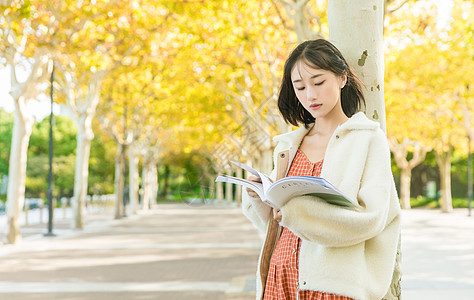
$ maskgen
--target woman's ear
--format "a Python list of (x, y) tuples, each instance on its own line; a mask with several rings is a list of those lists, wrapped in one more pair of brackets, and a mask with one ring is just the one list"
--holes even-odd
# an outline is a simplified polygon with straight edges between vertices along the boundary
[(347, 80), (347, 75), (345, 74), (341, 76), (340, 79), (340, 87), (341, 89), (344, 88), (345, 84), (346, 86)]

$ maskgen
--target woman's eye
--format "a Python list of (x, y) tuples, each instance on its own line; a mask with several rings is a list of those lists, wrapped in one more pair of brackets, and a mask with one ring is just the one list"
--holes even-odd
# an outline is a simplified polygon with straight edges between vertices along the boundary
[(314, 84), (317, 86), (318, 86), (322, 85), (325, 81), (324, 79), (324, 81), (317, 83)]
[(299, 87), (301, 88), (295, 88), (299, 91), (300, 91), (304, 90), (304, 87)]

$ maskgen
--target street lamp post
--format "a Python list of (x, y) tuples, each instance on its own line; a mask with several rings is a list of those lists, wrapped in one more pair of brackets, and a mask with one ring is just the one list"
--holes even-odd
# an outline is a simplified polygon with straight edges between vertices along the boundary
[(50, 121), (49, 144), (49, 163), (48, 186), (47, 194), (48, 202), (48, 231), (44, 236), (55, 236), (52, 231), (53, 229), (53, 202), (52, 191), (53, 187), (52, 176), (52, 171), (53, 149), (53, 93), (54, 71), (54, 62), (51, 74), (51, 78), (50, 82), (51, 82), (50, 94), (51, 102)]

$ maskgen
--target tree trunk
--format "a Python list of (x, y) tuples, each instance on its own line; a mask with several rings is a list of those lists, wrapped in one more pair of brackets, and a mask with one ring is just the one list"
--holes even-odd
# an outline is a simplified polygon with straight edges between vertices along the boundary
[(133, 150), (134, 149), (130, 149), (129, 154), (129, 189), (130, 209), (130, 213), (131, 215), (136, 214), (137, 210), (138, 198), (139, 182), (138, 180), (139, 176), (138, 163), (139, 161)]
[(143, 184), (142, 209), (146, 210), (150, 209), (152, 204), (156, 203), (158, 188), (157, 179), (158, 181), (157, 170), (156, 165), (152, 162), (145, 162), (143, 166), (142, 177)]
[(150, 175), (151, 171), (149, 162), (145, 161), (143, 165), (142, 176), (142, 187), (143, 191), (142, 198), (142, 209), (144, 210), (148, 210), (150, 206), (151, 184), (150, 179)]
[(77, 124), (77, 134), (76, 138), (77, 142), (76, 155), (74, 189), (74, 200), (72, 204), (73, 212), (73, 229), (83, 229), (83, 209), (85, 205), (85, 200), (87, 195), (88, 183), (89, 162), (91, 142), (93, 137), (92, 127), (90, 123), (85, 120)]
[(272, 145), (268, 145), (268, 148), (265, 149), (263, 153), (263, 168), (260, 170), (262, 170), (264, 174), (270, 174), (273, 168), (273, 150)]
[(445, 213), (449, 213), (453, 211), (452, 201), (451, 184), (451, 159), (452, 149), (447, 152), (440, 153), (435, 150), (435, 154), (440, 173), (441, 197), (441, 211)]
[(260, 150), (260, 148), (258, 152), (255, 152), (255, 154), (253, 158), (256, 163), (254, 165), (258, 166), (256, 168), (256, 169), (263, 173), (268, 174), (270, 174), (271, 170), (270, 171), (269, 173), (267, 169), (266, 169), (268, 166), (268, 164), (266, 160), (266, 151), (264, 150)]
[(158, 188), (158, 178), (157, 165), (154, 163), (152, 163), (151, 166), (151, 173), (150, 175), (151, 183), (150, 206), (157, 203), (157, 198), (159, 186)]
[[(11, 244), (15, 244), (19, 242), (21, 238), (20, 229), (19, 218), (23, 208), (25, 195), (26, 170), (27, 164), (27, 153), (29, 141), (31, 134), (34, 121), (33, 117), (20, 110), (24, 110), (24, 106), (17, 105), (15, 112), (12, 139), (9, 166), (9, 174), (7, 198), (7, 223), (6, 243)], [(20, 101), (24, 101), (26, 99), (20, 99)]]
[(4, 52), (6, 61), (10, 68), (11, 87), (9, 92), (14, 101), (15, 107), (15, 113), (10, 153), (9, 168), (9, 176), (7, 196), (7, 222), (6, 243), (10, 244), (14, 244), (20, 241), (21, 237), (19, 219), (24, 204), (27, 160), (27, 154), (28, 146), (34, 120), (32, 116), (26, 112), (26, 107), (28, 99), (33, 99), (39, 94), (42, 83), (45, 83), (50, 74), (52, 65), (49, 58), (48, 51), (42, 47), (36, 49), (34, 55), (30, 73), (24, 81), (20, 82), (17, 77), (16, 66), (21, 66), (22, 55), (25, 48), (26, 39), (21, 39), (21, 43), (17, 45), (15, 35), (9, 35), (14, 31), (8, 30), (5, 47), (7, 51)]
[(58, 63), (58, 67), (63, 75), (64, 79), (63, 88), (65, 92), (67, 104), (71, 112), (71, 118), (75, 123), (78, 131), (77, 136), (76, 163), (75, 170), (74, 193), (73, 214), (74, 218), (73, 223), (73, 228), (78, 229), (83, 229), (83, 218), (82, 211), (84, 207), (88, 188), (88, 171), (91, 142), (94, 137), (92, 126), (92, 121), (96, 113), (96, 108), (100, 98), (100, 88), (104, 77), (110, 71), (101, 71), (92, 74), (87, 85), (87, 89), (83, 90), (73, 72), (67, 72), (63, 66)]
[[(432, 149), (431, 147), (422, 145), (420, 142), (411, 140), (406, 137), (400, 144), (395, 137), (390, 137), (388, 139), (391, 151), (393, 153), (394, 159), (398, 166), (402, 170), (400, 187), (401, 193), (401, 205), (403, 209), (411, 209), (410, 202), (411, 174), (413, 169), (422, 162), (423, 162), (426, 156), (426, 153)], [(408, 154), (410, 150), (413, 154), (412, 158), (408, 161)]]
[(364, 92), (366, 103), (365, 111), (368, 117), (379, 122), (384, 131), (386, 126), (385, 115), (385, 109), (383, 92), (384, 72), (383, 25), (383, 19), (384, 9), (382, 0), (356, 0), (352, 1), (336, 0), (330, 0), (328, 6), (329, 39), (342, 53), (350, 65), (355, 71), (367, 88)]
[(285, 1), (279, 0), (285, 9), (289, 17), (293, 20), (294, 24), (294, 32), (296, 32), (298, 44), (306, 40), (318, 38), (322, 38), (322, 35), (320, 33), (313, 31), (307, 18), (305, 12), (308, 1), (306, 0)]
[[(235, 185), (236, 190), (235, 195), (235, 200), (237, 205), (240, 206), (241, 206), (242, 199), (242, 186), (240, 185)], [(239, 178), (243, 178), (243, 171), (241, 168), (237, 168), (236, 173), (236, 177)]]
[(400, 197), (402, 209), (410, 209), (411, 207), (410, 200), (410, 196), (411, 176), (411, 169), (407, 167), (402, 169), (401, 176), (401, 181), (400, 185), (401, 197)]
[[(227, 204), (232, 204), (233, 200), (233, 184), (229, 182), (227, 182), (225, 186), (225, 196)], [(228, 174), (229, 176), (233, 176), (233, 174), (231, 170)]]
[[(384, 97), (384, 63), (383, 32), (384, 0), (356, 0), (352, 1), (336, 0), (330, 0), (328, 3), (328, 12), (329, 38), (341, 52), (367, 88), (364, 92), (366, 103), (365, 112), (368, 117), (379, 122), (382, 129), (386, 132), (386, 123)], [(401, 260), (400, 251), (397, 251), (396, 262), (395, 268), (390, 286), (384, 299), (400, 299), (401, 293), (400, 287), (401, 275), (398, 268)], [(398, 245), (400, 250), (400, 241)]]
[(124, 186), (124, 180), (125, 158), (126, 148), (123, 144), (118, 144), (117, 155), (115, 161), (115, 202), (115, 219), (121, 219), (123, 214)]
[[(217, 203), (222, 203), (224, 198), (223, 183), (224, 182), (216, 182), (216, 189)], [(220, 171), (218, 174), (218, 176), (223, 175)]]
[(162, 192), (161, 194), (163, 198), (167, 198), (168, 197), (169, 179), (170, 170), (168, 165), (166, 165), (164, 166), (163, 185)]
[(216, 193), (216, 183), (214, 178), (211, 178), (209, 181), (209, 198), (212, 203), (215, 201)]

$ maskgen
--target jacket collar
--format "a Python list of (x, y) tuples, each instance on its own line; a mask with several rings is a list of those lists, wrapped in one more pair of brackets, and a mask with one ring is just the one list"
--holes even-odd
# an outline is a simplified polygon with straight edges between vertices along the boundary
[[(374, 130), (379, 128), (379, 123), (368, 119), (363, 112), (359, 112), (355, 114), (345, 122), (337, 127), (334, 134), (339, 133), (350, 130)], [(314, 123), (307, 128), (302, 126), (297, 129), (293, 131), (275, 136), (273, 139), (274, 142), (287, 142), (290, 146), (299, 145), (308, 132), (309, 132), (314, 125)]]

